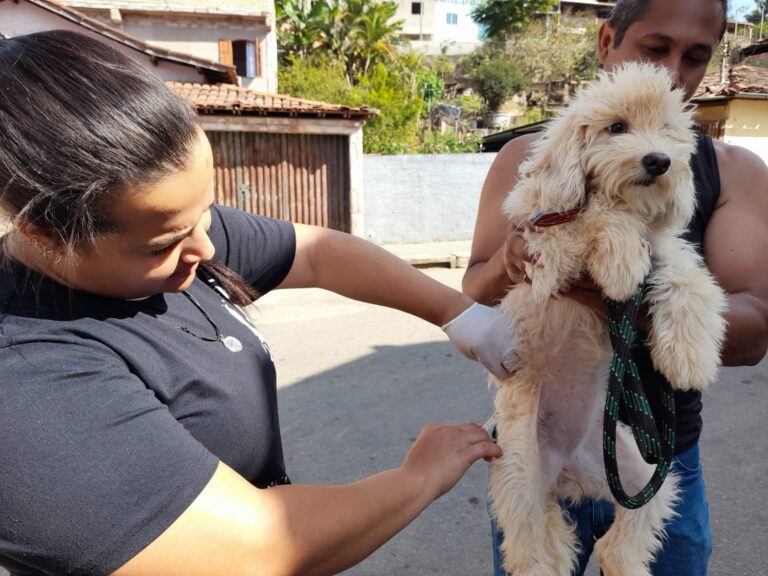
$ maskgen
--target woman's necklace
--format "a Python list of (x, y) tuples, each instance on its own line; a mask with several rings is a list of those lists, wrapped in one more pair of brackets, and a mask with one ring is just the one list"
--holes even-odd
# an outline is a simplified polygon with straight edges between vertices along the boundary
[(194, 297), (185, 291), (182, 291), (182, 294), (191, 301), (194, 306), (199, 310), (214, 329), (216, 333), (216, 337), (209, 337), (198, 335), (186, 326), (178, 326), (182, 331), (203, 341), (220, 342), (229, 350), (233, 352), (238, 352), (242, 350), (243, 346), (240, 340), (233, 336), (224, 336), (208, 314)]

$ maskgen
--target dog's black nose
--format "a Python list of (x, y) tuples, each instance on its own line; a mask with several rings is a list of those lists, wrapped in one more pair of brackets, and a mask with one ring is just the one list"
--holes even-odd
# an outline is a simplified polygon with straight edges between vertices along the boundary
[(671, 161), (668, 155), (657, 153), (651, 153), (642, 158), (642, 163), (645, 170), (649, 176), (656, 177), (665, 173), (669, 168)]

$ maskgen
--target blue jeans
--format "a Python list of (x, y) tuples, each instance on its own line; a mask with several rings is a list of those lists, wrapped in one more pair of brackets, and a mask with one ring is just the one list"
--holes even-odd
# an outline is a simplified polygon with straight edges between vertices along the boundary
[[(651, 569), (653, 576), (706, 576), (708, 562), (712, 549), (708, 507), (698, 444), (674, 457), (672, 469), (680, 478), (680, 500), (676, 507), (678, 515), (665, 524), (667, 538)], [(596, 540), (606, 533), (614, 519), (613, 504), (605, 501), (584, 500), (579, 506), (563, 505), (575, 525), (581, 548), (578, 559), (579, 567), (573, 576), (583, 576)], [(492, 532), (494, 567), (494, 576), (507, 576), (502, 567), (502, 562), (499, 548), (503, 534), (492, 519)]]

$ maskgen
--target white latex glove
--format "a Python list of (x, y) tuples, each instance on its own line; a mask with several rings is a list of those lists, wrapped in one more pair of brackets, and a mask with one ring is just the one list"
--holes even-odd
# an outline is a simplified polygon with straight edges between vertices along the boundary
[(517, 369), (519, 362), (517, 351), (519, 340), (514, 328), (498, 309), (475, 303), (442, 327), (454, 346), (468, 358), (479, 361), (498, 379), (503, 379), (507, 377)]

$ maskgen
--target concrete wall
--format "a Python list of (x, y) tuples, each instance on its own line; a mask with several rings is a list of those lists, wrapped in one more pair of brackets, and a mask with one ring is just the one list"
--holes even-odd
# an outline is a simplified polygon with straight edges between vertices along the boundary
[(744, 147), (759, 155), (768, 165), (768, 99), (764, 100), (735, 99), (730, 102), (728, 119), (726, 125), (724, 140), (727, 143)]
[(472, 238), (480, 193), (486, 175), (496, 154), (475, 154), (372, 156), (364, 156), (364, 236), (378, 244), (465, 240)]

